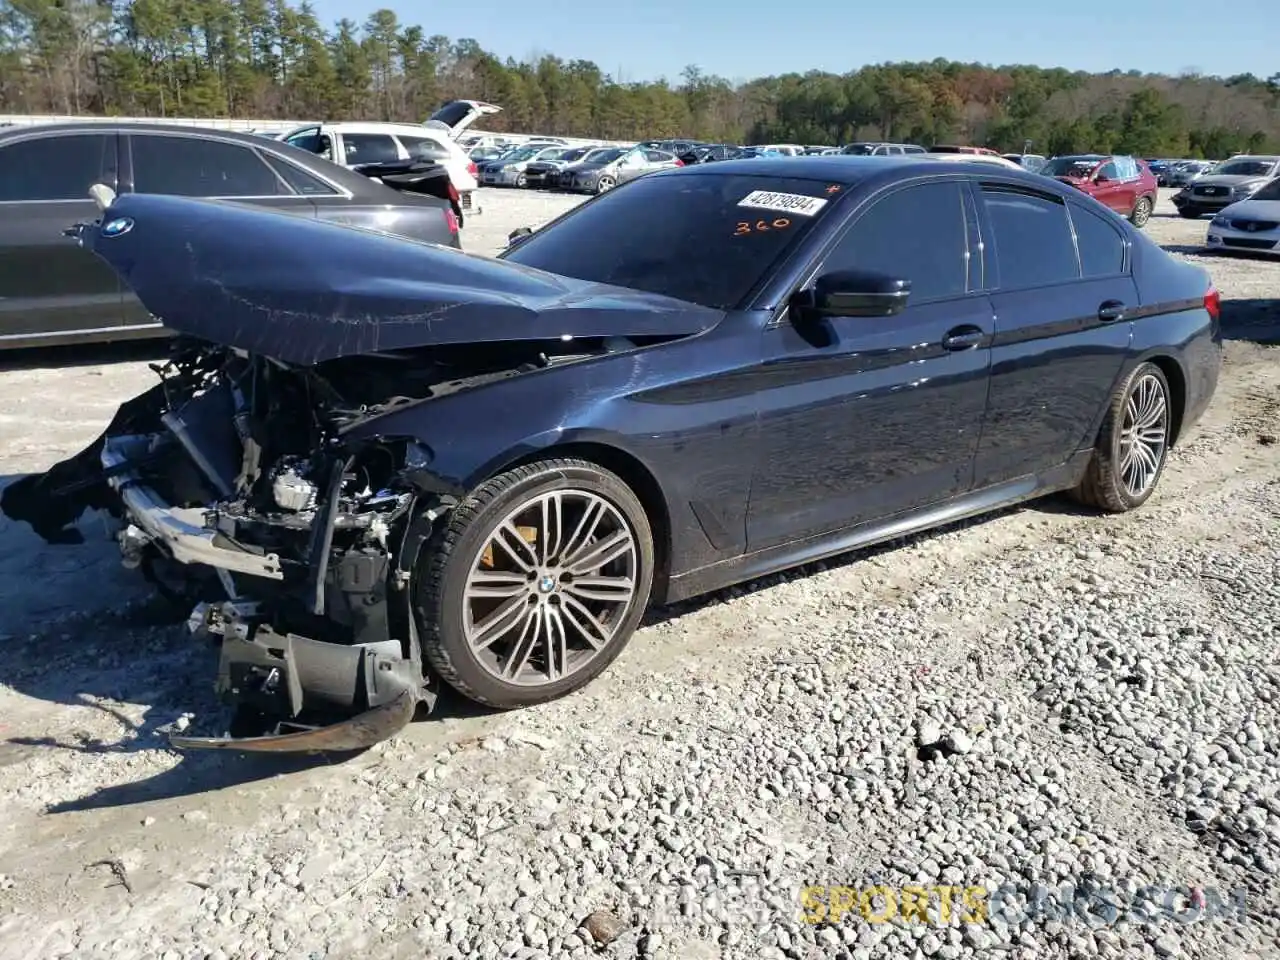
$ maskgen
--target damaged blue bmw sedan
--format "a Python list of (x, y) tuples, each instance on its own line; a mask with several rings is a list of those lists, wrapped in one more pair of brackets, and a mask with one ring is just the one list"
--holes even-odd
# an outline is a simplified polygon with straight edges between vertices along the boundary
[(518, 230), (499, 259), (213, 201), (142, 195), (101, 198), (102, 220), (81, 227), (80, 241), (113, 267), (154, 315), (180, 335), (156, 387), (123, 405), (101, 438), (79, 455), (5, 489), (2, 509), (55, 543), (74, 539), (73, 521), (88, 507), (118, 515), (123, 558), (193, 605), (192, 628), (221, 639), (219, 690), (259, 722), (255, 737), (174, 738), (175, 746), (273, 750), (357, 749), (393, 734), (446, 683), (479, 703), (509, 709), (554, 699), (586, 685), (620, 655), (647, 608), (1062, 490), (1101, 511), (1131, 511), (1152, 496), (1171, 450), (1210, 403), (1222, 362), (1218, 295), (1203, 269), (1178, 261), (1088, 196), (1031, 173), (929, 159), (819, 157), (713, 163), (651, 174), (595, 198), (536, 231)]

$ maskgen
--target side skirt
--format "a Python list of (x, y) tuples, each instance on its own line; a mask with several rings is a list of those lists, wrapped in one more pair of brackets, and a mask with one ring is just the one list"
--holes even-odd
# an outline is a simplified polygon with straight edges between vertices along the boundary
[(1081, 479), (1093, 453), (1090, 448), (1076, 453), (1062, 465), (1043, 474), (1027, 476), (974, 491), (938, 504), (812, 538), (778, 545), (688, 571), (671, 578), (664, 602), (672, 603), (792, 568), (956, 522), (1074, 487)]

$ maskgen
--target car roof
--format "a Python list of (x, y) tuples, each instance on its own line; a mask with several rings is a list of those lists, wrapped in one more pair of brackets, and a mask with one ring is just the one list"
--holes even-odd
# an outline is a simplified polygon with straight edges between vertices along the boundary
[(304, 124), (294, 129), (303, 129), (314, 126), (319, 126), (327, 130), (333, 130), (340, 133), (398, 134), (422, 136), (441, 141), (453, 142), (444, 130), (417, 124), (369, 121), (340, 121), (336, 122), (323, 122), (312, 124)]
[(874, 178), (889, 180), (920, 176), (935, 176), (961, 174), (972, 177), (976, 174), (1005, 177), (1054, 192), (1053, 181), (1013, 165), (985, 164), (964, 160), (945, 160), (913, 154), (882, 157), (874, 157), (840, 154), (719, 161), (713, 164), (699, 164), (655, 172), (646, 176), (706, 176), (737, 175), (816, 180), (838, 185), (847, 186)]
[(232, 142), (277, 154), (354, 195), (382, 194), (385, 190), (398, 197), (400, 192), (375, 182), (363, 175), (280, 140), (258, 134), (179, 124), (154, 123), (145, 121), (122, 121), (104, 120), (39, 124), (0, 129), (0, 144), (37, 134), (124, 133), (158, 133)]

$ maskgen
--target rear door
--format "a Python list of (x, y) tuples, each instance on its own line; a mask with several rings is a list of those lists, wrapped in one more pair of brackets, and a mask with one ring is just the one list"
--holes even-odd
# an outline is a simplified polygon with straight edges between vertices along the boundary
[[(316, 217), (316, 207), (312, 199), (290, 183), (278, 165), (268, 161), (266, 152), (237, 142), (187, 134), (162, 132), (134, 133), (124, 136), (126, 147), (121, 189), (127, 191), (208, 199), (234, 200), (306, 217)], [(131, 293), (125, 299), (126, 323), (155, 322)], [(299, 183), (305, 183), (301, 176), (290, 174)]]
[(76, 331), (110, 331), (122, 323), (122, 286), (114, 270), (63, 233), (76, 222), (97, 219), (100, 213), (87, 191), (98, 181), (116, 189), (118, 178), (118, 137), (114, 131), (40, 134), (9, 141), (0, 147), (0, 345), (35, 342)]
[(996, 314), (988, 407), (975, 468), (976, 488), (1051, 470), (1094, 441), (1094, 432), (1131, 342), (1132, 326), (1124, 312), (1139, 305), (1138, 293), (1130, 272), (1131, 254), (1120, 225), (1087, 204), (1015, 183), (991, 181), (976, 185), (983, 233), (985, 280)]

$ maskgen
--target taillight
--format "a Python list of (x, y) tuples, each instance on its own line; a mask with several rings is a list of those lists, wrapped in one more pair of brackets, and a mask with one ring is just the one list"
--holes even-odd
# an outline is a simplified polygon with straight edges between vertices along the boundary
[(1211, 283), (1203, 299), (1204, 307), (1213, 320), (1217, 321), (1220, 317), (1220, 295), (1215, 286)]
[(478, 178), (478, 169), (477, 164), (473, 161), (469, 161), (467, 167), (468, 173), (474, 178)]
[(684, 162), (679, 158), (675, 158), (675, 166), (680, 167), (680, 166), (684, 166)]
[(461, 196), (455, 185), (451, 181), (448, 185), (448, 194), (451, 201), (461, 206)]
[(450, 233), (455, 235), (459, 233), (459, 224), (457, 216), (452, 209), (443, 210)]

